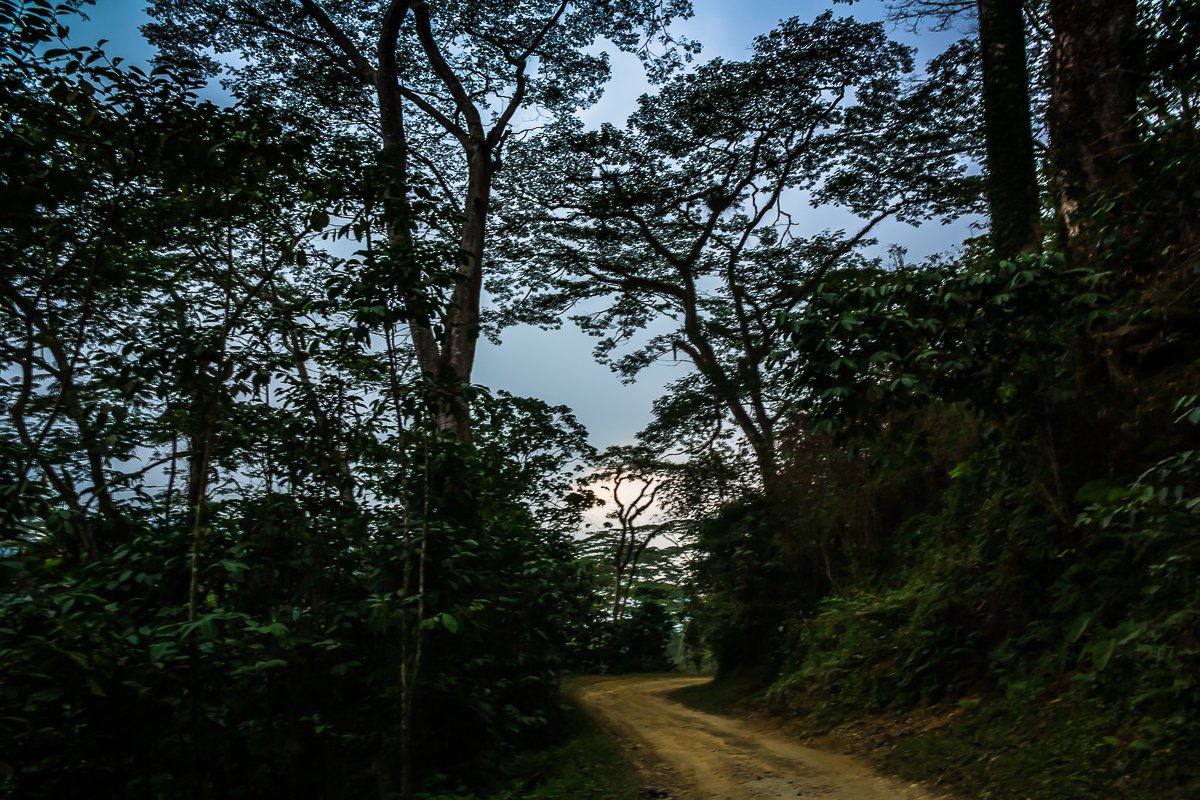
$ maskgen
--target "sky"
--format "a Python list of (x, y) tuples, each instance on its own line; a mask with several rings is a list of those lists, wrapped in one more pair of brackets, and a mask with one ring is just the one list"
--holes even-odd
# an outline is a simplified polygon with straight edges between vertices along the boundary
[[(521, 325), (504, 331), (500, 346), (481, 340), (473, 380), (494, 390), (503, 389), (518, 395), (537, 397), (549, 403), (569, 406), (588, 430), (594, 447), (633, 442), (637, 431), (650, 421), (652, 402), (663, 393), (663, 385), (689, 369), (685, 362), (654, 365), (641, 374), (636, 384), (626, 386), (607, 367), (597, 364), (591, 355), (595, 342), (568, 323), (554, 332)], [(754, 37), (772, 29), (780, 19), (795, 16), (810, 19), (831, 6), (829, 0), (693, 0), (695, 16), (676, 25), (676, 33), (703, 44), (700, 61), (719, 56), (732, 60), (748, 56)], [(91, 21), (73, 26), (73, 38), (80, 44), (108, 38), (107, 50), (133, 63), (149, 61), (154, 51), (139, 34), (138, 27), (148, 21), (142, 0), (100, 0), (87, 11)], [(613, 77), (601, 101), (581, 115), (588, 124), (621, 123), (636, 106), (637, 98), (649, 89), (638, 60), (631, 55), (612, 52)], [(919, 258), (969, 234), (965, 223), (947, 229), (933, 223), (920, 230), (898, 224), (877, 229), (880, 240), (908, 247), (913, 258)], [(912, 35), (900, 27), (892, 29), (891, 36), (918, 46), (920, 62), (928, 61), (955, 38), (954, 33)], [(853, 5), (831, 5), (835, 13), (850, 14), (862, 20), (883, 19), (885, 11), (881, 0), (860, 0)], [(813, 232), (829, 227), (857, 228), (852, 221), (840, 222), (837, 214), (822, 210), (808, 211)]]

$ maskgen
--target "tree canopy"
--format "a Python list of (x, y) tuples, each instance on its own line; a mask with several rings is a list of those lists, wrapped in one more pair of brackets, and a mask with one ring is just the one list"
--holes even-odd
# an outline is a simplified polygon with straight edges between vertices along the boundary
[[(541, 322), (555, 324), (561, 311), (587, 297), (611, 297), (607, 309), (575, 320), (602, 339), (597, 351), (606, 358), (639, 330), (666, 316), (671, 326), (634, 351), (613, 358), (614, 367), (630, 378), (656, 359), (684, 354), (703, 376), (701, 384), (684, 379), (735, 424), (752, 449), (763, 483), (773, 479), (786, 400), (779, 384), (790, 370), (767, 368), (767, 358), (779, 349), (781, 314), (802, 305), (828, 270), (862, 261), (860, 249), (880, 221), (891, 218), (909, 221), (954, 217), (972, 208), (975, 179), (967, 173), (967, 158), (978, 145), (972, 140), (970, 82), (958, 51), (936, 63), (926, 82), (911, 80), (912, 50), (887, 40), (881, 24), (865, 24), (825, 14), (808, 24), (794, 18), (756, 40), (754, 55), (744, 63), (716, 59), (666, 83), (657, 94), (644, 96), (624, 131), (609, 124), (594, 132), (572, 122), (524, 145), (514, 158), (543, 159), (546, 152), (561, 154), (552, 182), (521, 184), (521, 194), (505, 202), (537, 213), (532, 220), (517, 213), (510, 225), (519, 231), (508, 252), (522, 270), (523, 283), (539, 294)], [(856, 231), (807, 232), (803, 207), (808, 201), (847, 208), (855, 217)]]
[[(595, 101), (608, 75), (608, 56), (588, 51), (598, 39), (639, 54), (655, 76), (667, 74), (690, 49), (655, 49), (671, 42), (667, 27), (673, 18), (691, 13), (687, 0), (621, 0), (580, 3), (553, 0), (435, 3), (404, 0), (324, 6), (314, 0), (273, 3), (162, 0), (151, 5), (157, 21), (146, 29), (151, 40), (161, 46), (161, 60), (230, 76), (226, 84), (236, 96), (295, 110), (320, 123), (325, 138), (350, 137), (381, 143), (382, 180), (373, 197), (355, 196), (360, 208), (342, 209), (351, 222), (382, 227), (391, 257), (402, 258), (430, 238), (457, 252), (457, 268), (444, 303), (435, 314), (421, 305), (407, 309), (410, 336), (420, 369), (435, 381), (451, 388), (469, 386), (480, 329), (480, 307), (487, 249), (485, 245), (493, 183), (522, 182), (526, 176), (504, 168), (503, 151), (522, 119), (540, 113), (559, 118)], [(469, 413), (457, 402), (440, 424), (469, 440)], [(419, 214), (419, 199), (436, 197), (436, 214)]]
[[(891, 9), (916, 27), (972, 14), (978, 28), (924, 65), (881, 24), (831, 14), (781, 20), (742, 57), (699, 60), (671, 25), (691, 12), (684, 0), (370, 2), (154, 0), (149, 32), (161, 55), (147, 70), (70, 37), (76, 4), (0, 0), (0, 264), (0, 638), (0, 791), (19, 797), (216, 798), (275, 795), (453, 800), (542, 796), (530, 751), (556, 762), (569, 729), (558, 689), (564, 672), (715, 668), (720, 694), (750, 693), (817, 732), (870, 719), (890, 769), (913, 779), (936, 777), (966, 796), (1185, 799), (1200, 779), (1189, 755), (1200, 741), (1200, 449), (1200, 338), (1196, 3), (1052, 0), (1044, 4), (911, 0)], [(661, 359), (688, 362), (635, 440), (597, 452), (569, 407), (472, 384), (476, 340), (487, 323), (558, 326), (569, 320), (597, 338), (596, 356), (629, 381)], [(625, 124), (583, 124), (609, 73), (605, 47), (638, 54), (653, 83)], [(976, 214), (976, 234), (915, 260), (889, 238), (891, 222), (931, 225)], [(229, 100), (200, 99), (219, 73)], [(484, 319), (484, 279), (500, 302)]]

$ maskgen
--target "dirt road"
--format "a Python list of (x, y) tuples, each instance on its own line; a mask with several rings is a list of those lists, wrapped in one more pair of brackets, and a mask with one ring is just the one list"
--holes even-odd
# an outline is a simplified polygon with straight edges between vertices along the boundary
[(582, 688), (577, 695), (581, 703), (614, 733), (634, 747), (634, 756), (659, 794), (651, 795), (689, 800), (780, 800), (784, 798), (819, 798), (823, 800), (937, 800), (940, 796), (875, 774), (865, 764), (849, 757), (803, 746), (764, 724), (698, 712), (662, 696), (671, 690), (708, 680), (694, 677), (631, 677), (605, 678)]

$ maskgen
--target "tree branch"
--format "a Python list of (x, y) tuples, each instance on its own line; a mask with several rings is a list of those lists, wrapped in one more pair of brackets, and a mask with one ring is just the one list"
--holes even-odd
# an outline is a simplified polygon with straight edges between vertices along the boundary
[(302, 8), (307, 12), (343, 53), (363, 80), (369, 83), (374, 83), (376, 75), (375, 70), (370, 63), (362, 54), (344, 31), (333, 21), (319, 4), (313, 0), (300, 0)]
[(427, 57), (435, 73), (451, 93), (457, 108), (467, 119), (467, 130), (471, 137), (483, 140), (484, 136), (480, 114), (462, 84), (446, 60), (432, 33), (429, 9), (428, 4), (423, 0), (417, 0), (412, 5), (418, 38)]

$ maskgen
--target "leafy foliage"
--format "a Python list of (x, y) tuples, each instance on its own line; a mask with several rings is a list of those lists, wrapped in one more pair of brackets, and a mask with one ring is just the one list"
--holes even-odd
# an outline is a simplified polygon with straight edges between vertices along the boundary
[(566, 536), (571, 508), (545, 508), (570, 461), (587, 452), (582, 431), (566, 411), (508, 395), (476, 397), (481, 426), (476, 449), (439, 435), (435, 421), (456, 398), (414, 369), (400, 331), (410, 315), (436, 309), (454, 260), (436, 246), (396, 249), (376, 239), (386, 157), (365, 171), (329, 154), (309, 120), (248, 103), (224, 109), (196, 99), (197, 79), (161, 67), (148, 75), (92, 48), (56, 47), (68, 34), (50, 5), (0, 6), (15, 46), (4, 53), (3, 188), (20, 213), (4, 218), (0, 245), (11, 279), (4, 285), (0, 566), (0, 732), (6, 743), (0, 787), (19, 796), (228, 797), (283, 793), (333, 797), (412, 795), (419, 781), (438, 773), (479, 774), (506, 750), (540, 741), (559, 722), (555, 692), (568, 637), (586, 615), (590, 587)]
[[(568, 119), (512, 152), (520, 163), (542, 163), (550, 152), (558, 168), (547, 180), (526, 182), (501, 198), (507, 255), (521, 269), (518, 287), (495, 284), (493, 290), (511, 297), (528, 285), (536, 294), (533, 308), (523, 301), (515, 313), (549, 326), (583, 298), (606, 298), (607, 305), (572, 319), (600, 339), (596, 352), (628, 380), (658, 359), (687, 357), (700, 375), (682, 379), (671, 389), (687, 428), (717, 439), (721, 422), (729, 420), (751, 454), (764, 486), (774, 479), (780, 429), (786, 425), (788, 367), (770, 370), (766, 357), (781, 350), (780, 314), (805, 302), (811, 290), (831, 268), (864, 263), (858, 249), (883, 219), (952, 218), (971, 208), (973, 179), (961, 157), (973, 148), (970, 126), (957, 124), (972, 111), (966, 80), (942, 80), (963, 68), (954, 58), (940, 61), (928, 83), (911, 81), (912, 51), (888, 39), (881, 26), (824, 14), (808, 23), (792, 17), (755, 41), (753, 54), (744, 62), (715, 59), (669, 81), (656, 94), (643, 96), (624, 130), (608, 124), (592, 132)], [(806, 235), (799, 219), (805, 201), (847, 208), (856, 232), (828, 231)]]
[[(499, 768), (517, 747), (546, 744), (561, 718), (554, 690), (564, 666), (656, 671), (710, 647), (722, 677), (768, 685), (771, 706), (829, 725), (856, 715), (948, 708), (946, 725), (895, 752), (953, 759), (949, 774), (979, 796), (1026, 796), (1030, 785), (1061, 797), (1194, 795), (1200, 708), (1196, 529), (1200, 529), (1195, 72), (1188, 2), (1111, 4), (1111, 19), (1050, 0), (1045, 215), (1039, 242), (1009, 237), (1019, 255), (998, 260), (981, 239), (919, 265), (866, 252), (882, 220), (946, 220), (981, 206), (970, 159), (1004, 150), (979, 119), (980, 48), (960, 41), (914, 78), (912, 54), (877, 26), (831, 16), (785, 20), (740, 61), (718, 59), (677, 72), (694, 47), (654, 53), (687, 3), (354, 3), (330, 6), (159, 0), (152, 35), (170, 48), (149, 74), (67, 40), (66, 7), (1, 1), (0, 166), (3, 363), (0, 373), (0, 679), (1, 788), (24, 797), (399, 796), (530, 789)], [(553, 326), (572, 307), (603, 358), (630, 380), (654, 360), (684, 354), (696, 368), (674, 384), (638, 445), (605, 452), (589, 486), (573, 482), (597, 458), (569, 409), (469, 386), (492, 190), (508, 292), (503, 316)], [(573, 113), (596, 98), (608, 64), (589, 47), (600, 36), (643, 56), (661, 90), (643, 97), (626, 127), (586, 130)], [(613, 498), (620, 539), (569, 535), (599, 494), (633, 480), (645, 487), (635, 501)], [(237, 105), (224, 109), (197, 99), (202, 75), (223, 67), (209, 56), (236, 52)], [(842, 208), (854, 232), (801, 230), (792, 210), (809, 201)], [(531, 104), (552, 117), (540, 135), (513, 136), (514, 115)], [(980, 756), (977, 741), (1011, 755), (1022, 783)], [(670, 549), (651, 545), (665, 531), (681, 536)]]
[[(767, 704), (824, 728), (869, 714), (884, 727), (931, 709), (945, 720), (899, 741), (889, 764), (911, 776), (950, 775), (971, 796), (1191, 796), (1197, 777), (1182, 752), (1196, 745), (1196, 583), (1195, 390), (1200, 354), (1196, 346), (1195, 221), (1184, 189), (1198, 161), (1178, 147), (1195, 136), (1191, 60), (1165, 62), (1161, 53), (1174, 50), (1182, 6), (1140, 4), (1137, 40), (1146, 59), (1124, 54), (1126, 69), (1138, 69), (1137, 113), (1100, 135), (1051, 139), (1048, 162), (1089, 176), (1091, 189), (1052, 177), (1042, 240), (1016, 258), (996, 259), (982, 240), (969, 241), (960, 252), (911, 265), (896, 251), (888, 264), (844, 255), (819, 273), (806, 294), (774, 316), (773, 356), (764, 363), (781, 407), (776, 478), (767, 492), (748, 487), (700, 529), (707, 637), (719, 659), (719, 675), (741, 685), (770, 684)], [(1116, 102), (1128, 85), (1108, 74), (1079, 79), (1109, 56), (1084, 49), (1063, 65), (1043, 102), (1060, 115), (1083, 95), (1066, 97), (1075, 87)], [(1088, 40), (1090, 19), (1052, 16), (1055, 49)], [(700, 405), (686, 395), (660, 404), (663, 427)], [(746, 289), (755, 299), (771, 290)]]

